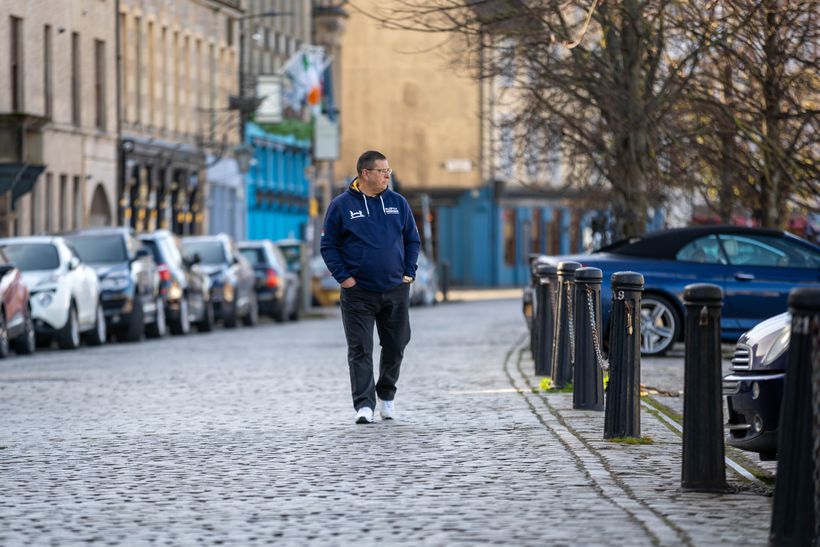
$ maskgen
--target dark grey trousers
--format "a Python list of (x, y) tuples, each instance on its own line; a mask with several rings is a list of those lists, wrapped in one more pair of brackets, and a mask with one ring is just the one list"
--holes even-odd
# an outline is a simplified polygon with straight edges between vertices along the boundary
[[(362, 407), (375, 408), (377, 395), (382, 400), (394, 400), (404, 350), (410, 339), (409, 310), (409, 284), (403, 284), (395, 288), (384, 292), (374, 292), (363, 289), (357, 285), (351, 288), (341, 290), (341, 308), (344, 329), (348, 347), (348, 360), (353, 403), (356, 410)], [(373, 326), (375, 322), (381, 346), (379, 381), (374, 384), (373, 359)]]

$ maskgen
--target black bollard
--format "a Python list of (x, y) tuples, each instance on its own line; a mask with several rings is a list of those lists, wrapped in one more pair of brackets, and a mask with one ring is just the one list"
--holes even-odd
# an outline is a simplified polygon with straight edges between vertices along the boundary
[[(820, 504), (820, 320), (815, 313), (815, 319), (812, 329), (812, 355), (811, 359), (812, 365), (813, 424), (812, 426), (814, 449), (813, 461), (814, 463), (814, 502), (815, 520), (814, 543), (815, 547), (820, 546)], [(818, 311), (815, 305), (815, 312)]]
[(542, 255), (533, 257), (531, 254), (530, 269), (531, 278), (529, 286), (524, 289), (522, 300), (523, 306), (523, 311), (530, 333), (530, 345), (531, 355), (535, 363), (536, 359), (538, 329), (537, 323), (538, 317), (537, 305), (539, 286), (539, 278), (537, 272), (537, 267), (539, 263), (549, 263), (548, 259)]
[(812, 369), (818, 367), (818, 363), (811, 364), (813, 338), (817, 338), (820, 327), (820, 288), (798, 288), (791, 291), (789, 297), (789, 306), (792, 316), (788, 363), (786, 369), (778, 433), (778, 458), (770, 535), (770, 542), (775, 545), (817, 545), (818, 538), (815, 532), (815, 488), (812, 437)]
[(606, 394), (604, 438), (634, 437), (639, 438), (641, 434), (640, 423), (640, 309), (644, 280), (641, 274), (634, 272), (618, 272), (612, 275), (612, 310), (610, 316), (609, 350), (610, 376)]
[(537, 296), (536, 312), (538, 317), (536, 322), (537, 328), (535, 359), (535, 375), (550, 375), (555, 323), (554, 312), (554, 297), (552, 287), (556, 279), (556, 267), (548, 263), (540, 262), (536, 265), (538, 280), (536, 292)]
[(601, 349), (601, 317), (600, 294), (602, 279), (601, 269), (585, 267), (575, 271), (575, 318), (577, 318), (575, 327), (576, 339), (573, 391), (573, 408), (604, 411), (603, 370), (604, 363)]
[(572, 369), (574, 358), (575, 335), (574, 331), (573, 304), (575, 271), (582, 266), (578, 263), (570, 261), (559, 262), (557, 269), (557, 313), (550, 375), (556, 388), (562, 388), (572, 381)]
[(720, 318), (723, 294), (720, 287), (712, 284), (692, 284), (684, 288), (684, 301), (686, 309), (685, 332), (685, 345), (683, 447), (681, 486), (684, 490), (708, 492), (722, 492), (726, 490), (723, 419), (722, 402)]
[(450, 264), (448, 260), (443, 260), (441, 266), (441, 272), (440, 289), (442, 293), (442, 301), (447, 303), (448, 299), (449, 281)]

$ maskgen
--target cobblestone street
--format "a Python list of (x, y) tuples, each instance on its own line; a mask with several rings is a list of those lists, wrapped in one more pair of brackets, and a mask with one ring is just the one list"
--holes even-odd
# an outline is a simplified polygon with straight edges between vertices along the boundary
[(680, 492), (680, 437), (652, 412), (642, 412), (642, 432), (655, 440), (652, 445), (632, 446), (602, 442), (603, 413), (572, 411), (572, 394), (536, 392), (519, 299), (453, 303), (411, 310), (413, 338), (407, 350), (396, 400), (397, 421), (355, 426), (339, 310), (329, 310), (327, 317), (286, 324), (261, 323), (258, 327), (61, 352), (51, 351), (0, 361), (0, 541), (1, 545), (100, 543), (112, 544), (269, 543), (292, 544), (586, 544), (661, 545), (767, 544), (771, 499), (765, 491), (727, 469), (727, 477), (735, 493), (722, 495)]

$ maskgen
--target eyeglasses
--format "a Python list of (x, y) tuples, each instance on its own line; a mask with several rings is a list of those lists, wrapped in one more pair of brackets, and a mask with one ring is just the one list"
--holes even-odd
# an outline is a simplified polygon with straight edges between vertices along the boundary
[(365, 169), (365, 170), (378, 172), (379, 173), (383, 176), (390, 176), (393, 172), (391, 168), (386, 168), (384, 169)]

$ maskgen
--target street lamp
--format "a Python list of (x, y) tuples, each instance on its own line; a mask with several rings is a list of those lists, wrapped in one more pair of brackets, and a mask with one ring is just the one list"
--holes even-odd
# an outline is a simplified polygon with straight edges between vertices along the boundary
[(239, 171), (243, 175), (249, 171), (254, 152), (253, 147), (245, 143), (241, 143), (234, 148), (234, 156), (236, 160)]
[(239, 88), (237, 97), (230, 97), (230, 107), (239, 111), (240, 117), (240, 141), (244, 143), (245, 128), (245, 124), (248, 114), (255, 111), (258, 107), (262, 99), (256, 97), (255, 94), (245, 97), (245, 83), (244, 79), (245, 71), (244, 63), (245, 53), (245, 21), (249, 19), (269, 17), (291, 16), (295, 13), (288, 11), (267, 11), (254, 14), (250, 14), (242, 16), (238, 19), (240, 24), (239, 41), (239, 66), (238, 70)]

